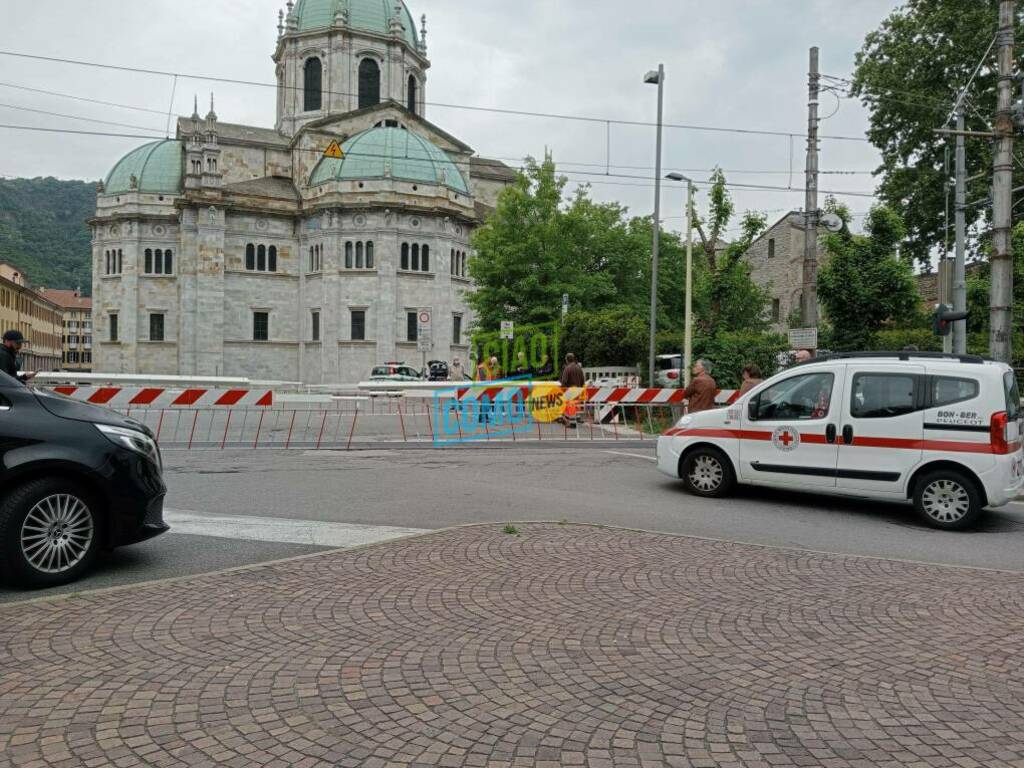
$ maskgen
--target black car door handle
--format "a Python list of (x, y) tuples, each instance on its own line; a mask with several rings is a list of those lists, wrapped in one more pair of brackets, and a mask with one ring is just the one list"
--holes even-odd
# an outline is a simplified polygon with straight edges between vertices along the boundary
[(832, 424), (828, 424), (826, 427), (826, 432), (825, 434), (827, 443), (831, 444), (835, 442), (837, 433), (836, 425)]
[(854, 436), (853, 427), (850, 425), (845, 425), (842, 431), (842, 435), (844, 444), (849, 445), (853, 445)]

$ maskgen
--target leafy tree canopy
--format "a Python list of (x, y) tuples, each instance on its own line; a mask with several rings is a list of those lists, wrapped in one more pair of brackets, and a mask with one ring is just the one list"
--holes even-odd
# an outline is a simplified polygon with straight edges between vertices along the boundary
[[(879, 194), (884, 202), (903, 217), (909, 235), (904, 252), (922, 263), (928, 263), (930, 249), (945, 242), (946, 153), (948, 145), (950, 169), (953, 161), (953, 138), (945, 141), (935, 135), (934, 129), (943, 127), (959, 90), (966, 84), (994, 38), (998, 21), (998, 0), (908, 0), (868, 35), (857, 57), (850, 92), (861, 99), (871, 113), (868, 137), (881, 153)], [(966, 128), (990, 131), (996, 105), (996, 76), (994, 50), (986, 57), (969, 90), (965, 108)], [(992, 163), (990, 142), (968, 138), (966, 142), (967, 177), (980, 177), (968, 182), (967, 201), (986, 199)], [(982, 219), (967, 216), (976, 236)], [(1013, 186), (1024, 184), (1024, 173), (1018, 167)], [(1024, 33), (1024, 22), (1018, 21), (1017, 35)], [(1024, 214), (1019, 208), (1014, 214), (1019, 218)]]
[(837, 350), (865, 349), (870, 348), (874, 334), (890, 322), (913, 323), (919, 320), (920, 300), (910, 263), (899, 256), (898, 250), (906, 235), (906, 230), (900, 217), (890, 209), (880, 205), (872, 208), (865, 221), (866, 235), (853, 235), (847, 229), (825, 237), (824, 246), (830, 257), (818, 274), (818, 293), (832, 328), (832, 343)]

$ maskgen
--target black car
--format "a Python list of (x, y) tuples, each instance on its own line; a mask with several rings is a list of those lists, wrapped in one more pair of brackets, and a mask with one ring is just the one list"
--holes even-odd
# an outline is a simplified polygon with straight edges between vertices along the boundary
[(46, 390), (29, 388), (0, 372), (0, 578), (22, 586), (43, 587), (66, 583), (83, 575), (100, 551), (143, 541), (169, 530), (163, 519), (163, 501), (167, 489), (162, 478), (162, 459), (152, 433), (146, 426), (101, 407), (80, 402)]

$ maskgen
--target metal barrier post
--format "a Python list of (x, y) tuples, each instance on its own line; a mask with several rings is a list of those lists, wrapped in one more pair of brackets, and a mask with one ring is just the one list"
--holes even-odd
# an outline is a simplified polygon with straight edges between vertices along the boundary
[(228, 409), (225, 429), (220, 448), (223, 450), (225, 446), (226, 441), (231, 420), (232, 411)]
[(188, 444), (187, 450), (191, 449), (195, 431), (196, 425), (198, 419), (199, 411), (196, 409), (195, 413), (191, 432)]
[(255, 450), (258, 446), (258, 441), (260, 436), (262, 425), (266, 411), (260, 411), (260, 417), (253, 446)]
[(401, 404), (400, 401), (397, 405), (397, 410), (400, 421), (402, 432), (403, 438), (403, 442), (407, 442), (407, 437), (405, 429), (404, 420), (402, 412)]
[(353, 419), (348, 439), (346, 450), (351, 450), (351, 446), (354, 434), (356, 423), (358, 417), (359, 409), (359, 404), (357, 401), (356, 407), (353, 413)]
[(323, 416), (322, 424), (319, 431), (318, 438), (316, 443), (315, 450), (319, 450), (321, 443), (325, 425), (326, 423), (328, 413), (325, 409)]

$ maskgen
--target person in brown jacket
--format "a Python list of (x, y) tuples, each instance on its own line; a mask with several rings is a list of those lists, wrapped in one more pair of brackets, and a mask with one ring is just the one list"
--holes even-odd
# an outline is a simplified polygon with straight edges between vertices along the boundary
[(742, 384), (738, 394), (741, 396), (755, 387), (760, 384), (763, 380), (759, 367), (755, 365), (747, 365), (741, 370)]
[(704, 359), (698, 359), (692, 368), (694, 376), (684, 393), (688, 403), (687, 413), (693, 413), (713, 409), (715, 405), (715, 397), (718, 390), (717, 384), (710, 374), (710, 366)]

